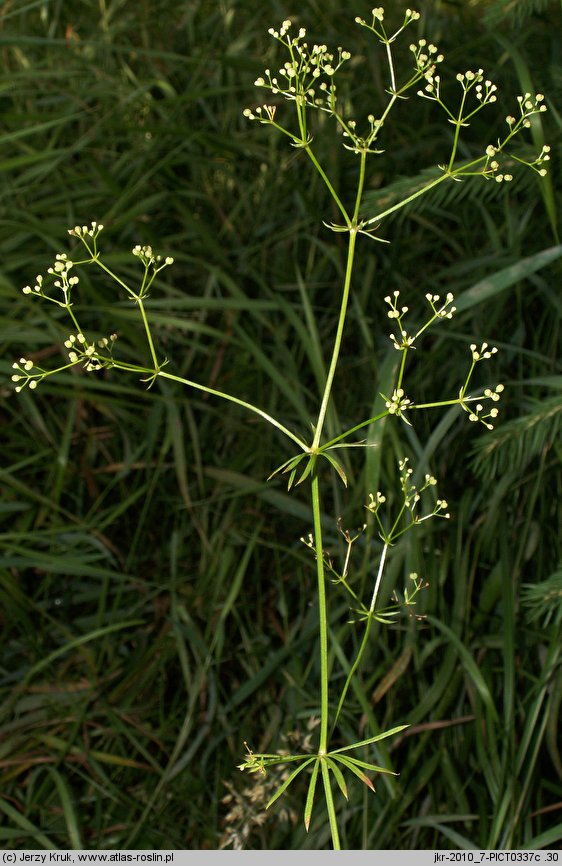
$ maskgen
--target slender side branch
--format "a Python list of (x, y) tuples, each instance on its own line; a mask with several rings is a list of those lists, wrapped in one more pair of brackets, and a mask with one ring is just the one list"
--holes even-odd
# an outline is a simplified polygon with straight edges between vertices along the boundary
[(361, 662), (365, 649), (367, 645), (375, 608), (382, 579), (389, 543), (385, 542), (381, 556), (373, 593), (370, 606), (364, 635), (361, 644), (354, 662), (347, 676), (338, 705), (334, 722), (335, 727), (345, 700), (348, 690), (354, 676)]
[(312, 448), (318, 448), (320, 441), (334, 378), (337, 368), (345, 324), (350, 292), (354, 261), (357, 235), (357, 219), (361, 202), (365, 177), (366, 153), (362, 152), (361, 157), (359, 178), (355, 204), (349, 234), (349, 241), (345, 277), (339, 316), (333, 351), (316, 427)]
[(160, 369), (156, 372), (158, 376), (172, 380), (212, 395), (217, 396), (241, 406), (258, 415), (268, 422), (297, 444), (304, 451), (309, 451), (308, 446), (298, 437), (282, 424), (266, 412), (255, 406), (230, 394), (209, 387), (185, 378), (171, 374)]

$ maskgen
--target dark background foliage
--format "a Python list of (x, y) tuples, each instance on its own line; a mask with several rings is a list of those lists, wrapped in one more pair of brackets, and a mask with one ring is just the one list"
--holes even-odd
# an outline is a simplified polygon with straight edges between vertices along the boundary
[[(299, 790), (263, 814), (276, 777), (246, 777), (236, 769), (247, 742), (264, 752), (304, 744), (317, 711), (315, 569), (299, 538), (311, 529), (305, 496), (264, 479), (290, 453), (275, 433), (238, 409), (164, 383), (148, 392), (132, 376), (64, 374), (16, 397), (9, 381), (12, 360), (23, 354), (55, 366), (69, 326), (19, 291), (67, 245), (66, 228), (95, 219), (106, 225), (101, 248), (114, 269), (133, 275), (132, 245), (147, 242), (176, 261), (155, 286), (148, 304), (158, 342), (178, 373), (254, 401), (303, 434), (310, 428), (333, 336), (343, 265), (341, 236), (325, 230), (334, 209), (304, 158), (268, 129), (246, 123), (241, 110), (259, 98), (251, 83), (276, 56), (266, 30), (291, 15), (316, 40), (351, 50), (348, 99), (352, 113), (367, 114), (384, 98), (384, 59), (352, 19), (370, 14), (364, 3), (216, 0), (4, 0), (0, 5), (0, 172), (0, 337), (1, 343), (0, 586), (2, 631), (0, 730), (0, 843), (6, 847), (163, 848), (317, 848), (330, 845), (326, 819), (319, 807), (307, 836), (299, 818)], [(483, 374), (507, 386), (497, 430), (484, 436), (456, 410), (417, 417), (415, 429), (388, 423), (368, 433), (383, 448), (348, 452), (349, 491), (334, 483), (324, 522), (333, 556), (343, 553), (336, 517), (349, 529), (362, 524), (367, 493), (396, 485), (396, 459), (408, 452), (419, 473), (435, 473), (454, 518), (410, 537), (392, 553), (385, 593), (415, 570), (430, 582), (413, 619), (377, 631), (341, 727), (352, 738), (407, 721), (413, 727), (376, 755), (401, 775), (378, 780), (376, 796), (356, 783), (348, 803), (337, 801), (345, 846), (353, 848), (559, 847), (562, 836), (562, 762), (558, 735), (561, 698), (560, 422), (561, 418), (559, 219), (562, 52), (561, 6), (554, 0), (483, 0), (471, 3), (427, 0), (418, 29), (443, 49), (449, 73), (482, 66), (499, 87), (499, 102), (466, 131), (466, 153), (493, 140), (520, 91), (545, 92), (550, 111), (534, 124), (528, 141), (552, 144), (552, 170), (545, 180), (519, 170), (513, 184), (446, 184), (380, 226), (391, 246), (362, 243), (330, 431), (368, 418), (394, 362), (382, 297), (398, 287), (417, 317), (426, 291), (452, 292), (462, 300), (459, 317), (430, 334), (409, 374), (408, 387), (418, 400), (454, 395), (465, 377), (467, 343), (486, 338), (502, 350)], [(384, 136), (385, 153), (371, 164), (366, 210), (409, 191), (447, 155), (452, 131), (431, 104), (414, 98), (399, 107)], [(123, 358), (144, 361), (145, 345), (134, 309), (106, 282), (85, 271), (77, 310), (94, 334), (117, 330)], [(334, 684), (361, 633), (350, 624), (347, 599), (330, 588)], [(317, 150), (343, 194), (352, 187), (356, 165), (328, 127), (316, 132)], [(363, 539), (353, 561), (357, 585), (372, 586), (372, 558)], [(393, 0), (386, 12), (399, 18), (403, 5)]]

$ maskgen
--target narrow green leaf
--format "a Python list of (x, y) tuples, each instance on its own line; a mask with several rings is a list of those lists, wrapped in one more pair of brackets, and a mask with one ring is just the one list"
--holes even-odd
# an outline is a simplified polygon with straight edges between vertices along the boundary
[(367, 739), (330, 752), (331, 756), (374, 743), (386, 738), (394, 735), (404, 730), (410, 726), (408, 725), (400, 725), (373, 737)]
[[(354, 757), (345, 756), (345, 761), (353, 763), (357, 767), (368, 770), (373, 772), (386, 774), (396, 776), (400, 775), (399, 774), (386, 768), (363, 761)], [(336, 760), (339, 758), (335, 758)], [(344, 756), (337, 756), (340, 757)]]
[[(447, 839), (451, 840), (456, 847), (461, 850), (471, 850), (475, 843), (452, 828), (448, 827), (445, 822), (450, 820), (465, 821), (474, 820), (474, 816), (454, 816), (426, 816), (422, 818), (418, 818), (405, 821), (405, 826), (414, 827), (420, 827), (425, 826), (433, 828)], [(525, 848), (532, 847), (526, 844)]]
[(297, 466), (300, 461), (307, 455), (303, 454), (291, 458), (285, 461), (281, 464), (268, 476), (267, 481), (271, 480), (276, 475), (285, 473)]
[(71, 845), (73, 849), (80, 850), (84, 848), (81, 838), (75, 806), (67, 782), (55, 768), (51, 767), (47, 767), (48, 771), (53, 778), (58, 792), (66, 824)]
[(4, 813), (10, 821), (20, 828), (34, 841), (40, 843), (44, 848), (52, 850), (58, 848), (55, 844), (24, 816), (18, 810), (1, 798), (0, 799), (0, 811)]
[(362, 783), (366, 785), (374, 792), (376, 791), (372, 782), (359, 768), (354, 765), (353, 761), (344, 756), (334, 757), (334, 760), (338, 760), (341, 764), (348, 768)]
[(309, 458), (306, 466), (297, 483), (299, 485), (310, 475), (314, 468), (316, 464), (316, 455)]
[(336, 471), (346, 487), (348, 483), (346, 474), (341, 466), (338, 461), (326, 452), (323, 452), (324, 457), (329, 461)]
[(562, 823), (558, 823), (558, 824), (529, 840), (525, 845), (525, 849), (541, 849), (551, 847), (559, 844), (562, 837)]
[(320, 764), (320, 760), (316, 758), (310, 781), (305, 805), (304, 820), (305, 827), (308, 833), (310, 824), (313, 806), (314, 797)]
[(339, 787), (344, 797), (348, 800), (348, 793), (346, 784), (342, 773), (335, 761), (326, 756), (325, 760), (332, 771), (335, 777)]
[(307, 760), (293, 771), (272, 797), (266, 805), (266, 809), (269, 809), (272, 804), (284, 793), (296, 777), (302, 770), (316, 759), (316, 755)]

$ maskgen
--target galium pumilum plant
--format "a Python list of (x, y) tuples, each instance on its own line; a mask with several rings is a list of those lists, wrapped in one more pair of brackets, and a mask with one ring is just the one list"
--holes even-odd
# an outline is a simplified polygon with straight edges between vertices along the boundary
[[(305, 156), (325, 185), (342, 219), (325, 225), (328, 229), (346, 235), (346, 264), (331, 355), (310, 438), (304, 433), (296, 433), (251, 402), (170, 372), (167, 359), (159, 353), (145, 302), (158, 273), (174, 261), (155, 254), (150, 246), (136, 246), (132, 251), (142, 267), (139, 282), (134, 288), (106, 265), (97, 242), (103, 226), (95, 222), (68, 230), (85, 252), (82, 257), (60, 253), (45, 278), (38, 276), (33, 286), (24, 286), (23, 293), (66, 310), (74, 329), (65, 339), (66, 358), (60, 366), (47, 370), (23, 356), (13, 364), (16, 390), (34, 389), (47, 377), (76, 366), (88, 372), (118, 370), (139, 375), (149, 388), (159, 379), (167, 379), (237, 405), (275, 427), (297, 452), (274, 470), (270, 478), (285, 474), (289, 487), (308, 484), (313, 530), (302, 539), (315, 559), (318, 593), (320, 682), (318, 740), (314, 753), (285, 755), (248, 752), (239, 769), (262, 773), (280, 763), (290, 767), (268, 806), (281, 796), (302, 772), (307, 769), (308, 791), (304, 804), (304, 824), (309, 827), (319, 779), (323, 791), (334, 849), (341, 847), (332, 781), (347, 798), (346, 776), (354, 776), (373, 789), (369, 774), (392, 772), (355, 756), (356, 751), (402, 731), (408, 725), (400, 725), (357, 742), (338, 745), (336, 733), (349, 688), (363, 658), (373, 623), (392, 624), (404, 608), (412, 609), (426, 581), (412, 573), (401, 597), (394, 593), (391, 605), (381, 607), (378, 600), (390, 551), (403, 535), (429, 519), (449, 518), (446, 501), (435, 496), (436, 479), (429, 474), (417, 485), (406, 456), (399, 463), (400, 505), (389, 509), (386, 494), (373, 490), (365, 507), (366, 520), (377, 529), (382, 545), (372, 569), (371, 597), (361, 599), (354, 584), (351, 566), (352, 547), (362, 530), (353, 536), (342, 528), (347, 553), (339, 568), (324, 549), (321, 519), (323, 490), (320, 477), (320, 466), (330, 467), (347, 486), (346, 474), (337, 455), (338, 449), (366, 445), (356, 434), (392, 415), (399, 423), (412, 424), (419, 411), (456, 405), (466, 412), (469, 420), (491, 429), (497, 414), (503, 385), (473, 390), (471, 385), (476, 367), (494, 356), (497, 350), (485, 343), (469, 345), (466, 376), (455, 395), (430, 402), (418, 402), (405, 385), (409, 361), (429, 328), (453, 317), (455, 310), (453, 295), (426, 294), (428, 312), (422, 324), (412, 324), (398, 290), (391, 290), (384, 299), (392, 328), (389, 338), (400, 360), (391, 392), (382, 396), (385, 409), (327, 440), (324, 434), (326, 414), (333, 396), (352, 286), (358, 238), (388, 243), (378, 234), (385, 217), (440, 184), (478, 177), (487, 182), (504, 183), (513, 180), (508, 166), (520, 164), (543, 176), (550, 153), (547, 145), (532, 162), (509, 149), (514, 139), (531, 125), (533, 115), (546, 110), (543, 94), (518, 96), (516, 111), (505, 118), (504, 132), (494, 143), (485, 143), (478, 156), (460, 158), (461, 135), (472, 119), (497, 102), (497, 88), (480, 69), (461, 72), (445, 86), (439, 73), (444, 57), (437, 47), (421, 37), (410, 44), (412, 68), (402, 77), (395, 66), (394, 44), (421, 16), (408, 8), (398, 29), (389, 30), (383, 7), (375, 7), (369, 20), (356, 17), (356, 23), (378, 41), (385, 53), (388, 76), (385, 103), (363, 117), (349, 118), (338, 90), (342, 68), (350, 61), (350, 52), (308, 42), (305, 29), (285, 20), (278, 30), (268, 31), (286, 57), (276, 73), (267, 68), (254, 84), (270, 93), (266, 103), (244, 110), (245, 118), (271, 127)], [(397, 104), (412, 95), (435, 103), (448, 122), (448, 152), (439, 166), (441, 173), (409, 196), (378, 214), (365, 215), (361, 207), (369, 165), (382, 151), (384, 125)], [(92, 266), (105, 272), (137, 307), (146, 337), (149, 364), (135, 365), (118, 359), (116, 334), (93, 338), (80, 323), (72, 300), (80, 282), (76, 272), (80, 266)], [(338, 695), (330, 692), (327, 590), (330, 581), (350, 596), (351, 622), (363, 631), (358, 650)], [(314, 125), (318, 115), (328, 116), (333, 132), (356, 165), (354, 194), (336, 188), (317, 155), (313, 133), (317, 126), (326, 135), (327, 124)]]

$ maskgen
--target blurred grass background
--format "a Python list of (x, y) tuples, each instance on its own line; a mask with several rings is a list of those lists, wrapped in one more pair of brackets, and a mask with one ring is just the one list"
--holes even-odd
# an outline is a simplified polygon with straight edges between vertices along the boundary
[[(341, 236), (325, 230), (333, 209), (302, 157), (267, 129), (246, 123), (241, 111), (258, 97), (251, 83), (275, 57), (266, 29), (291, 16), (316, 41), (345, 46), (355, 55), (348, 99), (355, 114), (366, 115), (382, 102), (386, 78), (383, 58), (352, 20), (369, 12), (364, 2), (263, 0), (3, 0), (0, 4), (0, 344), (2, 455), (0, 466), (0, 844), (7, 848), (321, 848), (329, 845), (329, 830), (320, 807), (305, 835), (296, 791), (263, 815), (273, 777), (249, 777), (237, 771), (246, 739), (257, 752), (304, 745), (318, 711), (314, 563), (298, 539), (312, 528), (305, 497), (265, 478), (290, 452), (274, 431), (237, 408), (162, 383), (149, 392), (127, 376), (66, 374), (16, 397), (8, 380), (12, 360), (24, 354), (54, 366), (69, 325), (19, 291), (67, 245), (67, 227), (95, 219), (107, 227), (101, 239), (106, 260), (126, 274), (135, 271), (130, 248), (142, 242), (173, 258), (148, 303), (156, 335), (176, 372), (252, 400), (306, 436), (330, 351), (343, 266)], [(409, 376), (408, 392), (419, 400), (455, 394), (465, 375), (467, 343), (485, 338), (502, 350), (484, 374), (507, 385), (498, 430), (484, 436), (454, 410), (416, 418), (415, 430), (389, 423), (368, 433), (383, 448), (346, 452), (350, 490), (335, 487), (324, 519), (331, 552), (342, 555), (336, 517), (349, 529), (362, 524), (367, 493), (396, 484), (396, 459), (408, 453), (419, 473), (434, 472), (454, 519), (409, 535), (392, 553), (385, 593), (415, 570), (431, 584), (416, 609), (427, 617), (377, 631), (340, 728), (353, 739), (406, 721), (414, 726), (376, 755), (401, 776), (378, 780), (376, 797), (358, 784), (338, 807), (345, 848), (559, 847), (562, 836), (562, 760), (560, 748), (562, 589), (561, 523), (560, 188), (562, 9), (558, 0), (427, 0), (418, 29), (444, 51), (449, 72), (482, 66), (500, 88), (499, 104), (467, 131), (466, 151), (494, 139), (520, 91), (545, 92), (550, 111), (532, 125), (534, 144), (552, 144), (551, 174), (544, 180), (518, 170), (514, 184), (450, 184), (380, 227), (391, 246), (363, 243), (328, 434), (368, 417), (395, 362), (382, 297), (396, 287), (419, 317), (426, 291), (454, 292), (461, 314), (431, 334)], [(451, 130), (428, 102), (413, 99), (401, 106), (385, 133), (385, 153), (371, 164), (367, 209), (415, 187), (422, 173), (447, 157)], [(85, 271), (77, 310), (94, 333), (118, 332), (124, 357), (145, 360), (144, 340), (135, 313), (111, 285)], [(330, 591), (334, 685), (362, 634), (349, 625), (346, 597)], [(344, 193), (356, 165), (330, 134), (318, 134), (317, 150)], [(353, 559), (357, 585), (371, 586), (377, 539), (362, 537)], [(386, 11), (398, 17), (404, 5), (392, 0)]]

